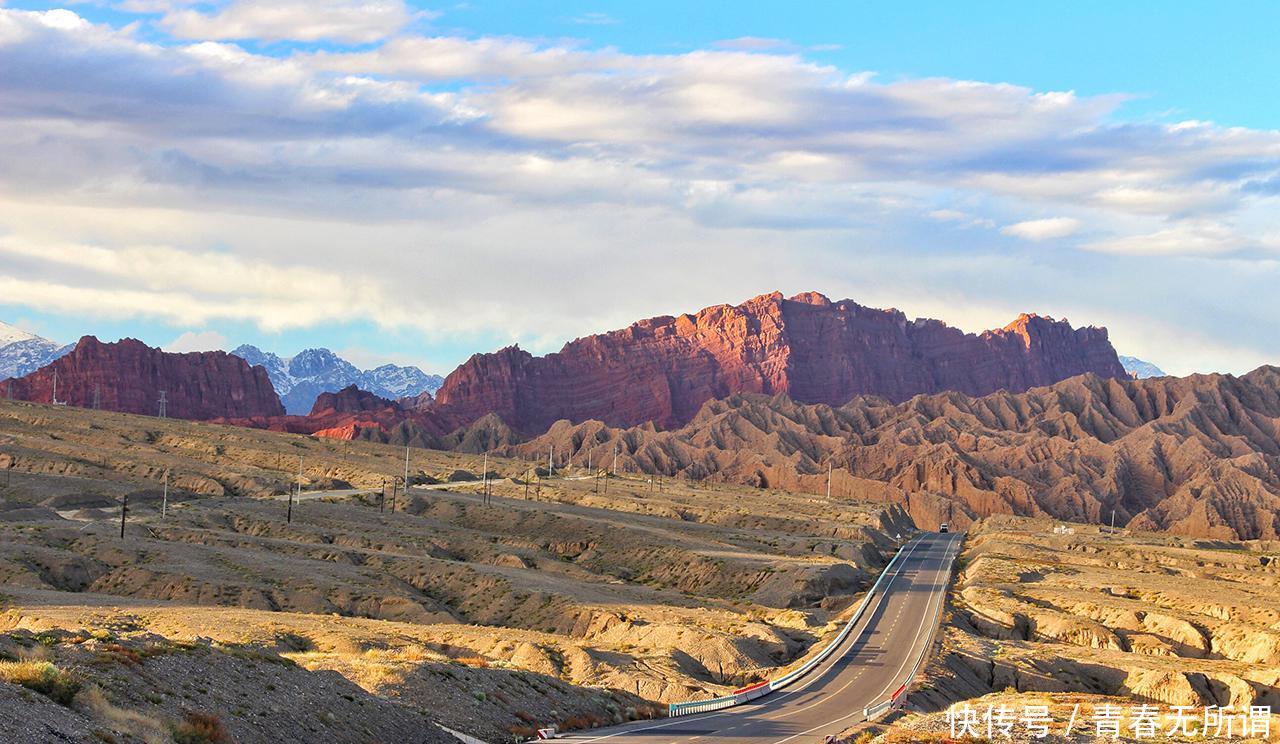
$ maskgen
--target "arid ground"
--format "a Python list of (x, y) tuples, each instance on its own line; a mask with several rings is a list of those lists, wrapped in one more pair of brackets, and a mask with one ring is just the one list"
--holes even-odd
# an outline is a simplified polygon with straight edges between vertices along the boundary
[[(663, 714), (665, 702), (719, 693), (766, 677), (796, 662), (834, 628), (912, 524), (898, 508), (792, 492), (626, 475), (602, 479), (580, 466), (549, 474), (522, 460), (489, 458), (490, 499), (485, 502), (481, 456), (411, 450), (411, 494), (385, 487), (404, 471), (404, 448), (79, 409), (0, 401), (0, 680), (0, 739), (7, 741), (217, 741), (456, 741), (435, 724), (493, 741), (513, 740), (544, 724), (576, 729)], [(289, 508), (285, 495), (296, 483), (300, 455), (302, 499)], [(167, 514), (161, 515), (166, 470), (170, 485)], [(121, 506), (128, 498), (124, 538), (120, 536)]]
[[(1049, 741), (1094, 741), (1094, 710), (1109, 705), (1125, 710), (1123, 736), (1132, 741), (1208, 740), (1215, 737), (1137, 737), (1131, 726), (1136, 705), (1160, 707), (1164, 732), (1175, 726), (1170, 716), (1176, 705), (1191, 708), (1203, 733), (1203, 710), (1208, 706), (1230, 707), (1238, 714), (1254, 706), (1280, 707), (1280, 542), (1195, 539), (1000, 515), (974, 524), (962, 553), (938, 651), (908, 703), (911, 713), (886, 730), (886, 741), (931, 741), (949, 737), (952, 728), (944, 710), (961, 700), (981, 711), (1000, 705), (1019, 711), (1029, 705), (1047, 705), (1059, 720)], [(1078, 735), (1064, 738), (1061, 730), (1077, 703), (1080, 707)], [(1242, 735), (1238, 720), (1231, 741), (1263, 740)], [(1280, 719), (1272, 719), (1270, 741), (1280, 737)]]

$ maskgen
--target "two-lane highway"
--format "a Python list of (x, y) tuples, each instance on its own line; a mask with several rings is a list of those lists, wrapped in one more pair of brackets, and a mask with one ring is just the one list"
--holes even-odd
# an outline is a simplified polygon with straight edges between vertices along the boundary
[(608, 729), (578, 733), (564, 737), (579, 742), (606, 742), (610, 744), (648, 744), (697, 741), (712, 744), (773, 744), (818, 742), (863, 720), (863, 710), (886, 700), (906, 682), (917, 663), (927, 651), (939, 611), (945, 601), (951, 566), (960, 543), (960, 535), (927, 533), (915, 539), (905, 547), (903, 557), (889, 571), (861, 620), (831, 657), (801, 681), (754, 702), (717, 712), (650, 722), (638, 722)]

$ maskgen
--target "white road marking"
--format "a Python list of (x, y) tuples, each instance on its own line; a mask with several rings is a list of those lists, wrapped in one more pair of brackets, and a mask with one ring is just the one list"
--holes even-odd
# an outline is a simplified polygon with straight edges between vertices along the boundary
[[(777, 741), (772, 744), (783, 744), (799, 737), (841, 722), (856, 715), (860, 715), (862, 711), (855, 711), (841, 717)], [(944, 587), (926, 606), (926, 610), (916, 634), (916, 642), (918, 643), (921, 630), (923, 630), (926, 620), (932, 622), (933, 614), (929, 610), (935, 604), (933, 600), (945, 601), (946, 592)], [(909, 654), (900, 667), (890, 679), (890, 683), (880, 694), (887, 693), (908, 663), (914, 660), (919, 655)], [(944, 553), (943, 560), (939, 566), (939, 570), (947, 563), (947, 553), (955, 542), (955, 538), (949, 538)], [(928, 649), (921, 650), (922, 655)], [(880, 696), (873, 696), (873, 700)], [(917, 644), (913, 643), (913, 649)]]
[[(771, 716), (763, 716), (764, 720), (776, 720), (788, 717), (804, 711), (821, 704), (828, 702), (829, 697), (836, 695), (842, 692), (856, 681), (856, 675), (851, 679), (838, 689), (808, 705), (794, 710), (777, 715)], [(902, 571), (898, 571), (891, 577), (889, 582), (883, 589), (881, 601), (886, 601), (891, 593), (891, 589), (898, 577), (902, 575)], [(910, 556), (922, 541), (913, 546), (911, 553), (904, 557), (903, 564), (905, 565)], [(853, 644), (857, 642), (865, 632), (866, 628), (864, 626), (863, 633), (858, 634), (853, 640)], [(847, 657), (847, 652), (836, 659), (837, 662)]]
[[(750, 709), (736, 707), (720, 711), (681, 717), (664, 723), (624, 730), (603, 736), (586, 739), (573, 738), (573, 740), (586, 744), (603, 741), (617, 737), (666, 728), (687, 723), (699, 722), (736, 713), (750, 713)], [(763, 699), (761, 705), (771, 706), (774, 702), (796, 693), (802, 692), (829, 671), (833, 666), (846, 658), (848, 651), (833, 658), (831, 662), (819, 670), (815, 670), (803, 681), (797, 685)], [(922, 537), (913, 543), (890, 578), (889, 584), (883, 589), (880, 601), (885, 601), (894, 582), (905, 573), (914, 577), (920, 574), (919, 570), (907, 571), (905, 567), (909, 559), (925, 541)], [(945, 601), (946, 592), (945, 588), (927, 603), (921, 625), (917, 630), (913, 650), (918, 643), (920, 631), (924, 625), (924, 618), (933, 617), (930, 608), (934, 607), (936, 601)], [(803, 735), (844, 720), (852, 716), (861, 714), (860, 710), (774, 743), (781, 744)], [(776, 720), (829, 701), (829, 695), (823, 699), (792, 712), (781, 715), (762, 717), (762, 720)], [(866, 635), (869, 629), (871, 637), (884, 633), (879, 627), (869, 628), (865, 626), (856, 636), (849, 634), (854, 642)], [(908, 663), (919, 655), (909, 655), (895, 673), (884, 692), (888, 691)], [(945, 565), (947, 552), (955, 542), (955, 536), (948, 540), (944, 552), (944, 559), (939, 568)], [(750, 721), (717, 731), (725, 732), (748, 725)], [(679, 740), (687, 742), (702, 738), (702, 734)], [(852, 684), (851, 680), (831, 695), (837, 694)], [(903, 608), (901, 606), (894, 619), (894, 623), (901, 616)], [(865, 669), (858, 671), (854, 676), (855, 680)]]

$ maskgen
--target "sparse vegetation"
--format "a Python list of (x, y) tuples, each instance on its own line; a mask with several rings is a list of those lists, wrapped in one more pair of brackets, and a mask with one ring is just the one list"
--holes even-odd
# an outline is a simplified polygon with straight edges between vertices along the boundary
[(9, 661), (0, 663), (0, 680), (25, 687), (48, 697), (61, 705), (69, 706), (81, 688), (82, 682), (73, 674), (59, 668), (49, 661)]
[[(364, 442), (332, 442), (276, 433), (72, 409), (49, 409), (0, 401), (0, 421), (33, 453), (24, 461), (56, 475), (14, 474), (22, 487), (4, 498), (72, 503), (87, 491), (79, 475), (94, 477), (93, 499), (117, 501), (169, 470), (174, 474), (168, 515), (162, 522), (154, 501), (130, 495), (130, 523), (141, 539), (119, 540), (117, 520), (72, 512), (31, 522), (0, 522), (0, 573), (14, 580), (13, 601), (24, 616), (53, 628), (86, 628), (88, 632), (28, 634), (30, 652), (47, 651), (58, 664), (83, 643), (76, 660), (90, 676), (148, 677), (194, 667), (252, 669), (252, 683), (186, 675), (165, 686), (137, 685), (125, 696), (108, 686), (114, 706), (155, 719), (176, 704), (200, 709), (215, 702), (228, 730), (237, 735), (242, 721), (274, 721), (278, 715), (246, 703), (246, 695), (276, 700), (295, 693), (279, 676), (331, 670), (366, 691), (422, 709), (451, 727), (500, 742), (510, 724), (587, 728), (662, 715), (662, 708), (638, 694), (681, 696), (698, 689), (712, 695), (741, 680), (763, 679), (819, 641), (842, 603), (819, 603), (831, 591), (855, 597), (884, 542), (881, 505), (817, 502), (804, 494), (667, 480), (659, 491), (642, 479), (619, 475), (602, 494), (591, 480), (541, 479), (536, 504), (523, 502), (524, 486), (507, 478), (528, 465), (491, 456), (493, 506), (480, 506), (472, 497), (481, 481), (461, 481), (447, 491), (399, 493), (394, 515), (367, 496), (304, 501), (285, 524), (285, 504), (265, 496), (296, 477), (297, 450), (306, 450), (306, 471), (365, 488), (403, 470), (404, 448)], [(465, 454), (413, 450), (417, 482), (444, 481), (455, 471), (479, 472), (479, 462)], [(371, 706), (376, 698), (349, 687), (332, 693), (338, 705)], [(144, 724), (114, 713), (123, 723), (105, 728), (135, 736)], [(27, 588), (62, 591), (56, 602)], [(103, 424), (99, 430), (75, 425), (87, 418)], [(40, 435), (47, 429), (65, 435), (56, 442)], [(627, 691), (602, 695), (601, 683)], [(707, 662), (687, 665), (684, 654)]]
[(217, 716), (209, 713), (191, 712), (186, 715), (184, 720), (175, 724), (172, 729), (172, 733), (175, 744), (229, 744), (230, 740), (223, 724)]

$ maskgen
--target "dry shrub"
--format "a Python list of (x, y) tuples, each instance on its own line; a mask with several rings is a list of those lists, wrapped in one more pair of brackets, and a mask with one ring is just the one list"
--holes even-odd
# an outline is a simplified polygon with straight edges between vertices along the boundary
[(230, 744), (230, 739), (220, 719), (212, 713), (189, 712), (184, 721), (173, 726), (173, 738), (176, 744)]
[(515, 717), (525, 723), (531, 724), (536, 721), (536, 717), (524, 710), (514, 712)]
[(61, 705), (69, 706), (81, 687), (81, 682), (75, 675), (60, 669), (50, 662), (42, 661), (18, 661), (16, 662), (0, 662), (0, 680), (23, 686), (48, 697)]
[(106, 723), (114, 730), (126, 733), (142, 740), (148, 744), (167, 744), (171, 743), (170, 729), (160, 719), (138, 712), (120, 708), (111, 704), (98, 686), (90, 686), (82, 696), (84, 702), (97, 719)]
[(125, 647), (119, 644), (108, 644), (102, 648), (101, 653), (105, 658), (129, 665), (134, 666), (141, 664), (142, 656), (138, 651)]
[(599, 727), (606, 724), (606, 720), (602, 717), (598, 715), (589, 713), (570, 716), (562, 720), (558, 727), (561, 730), (579, 730)]

